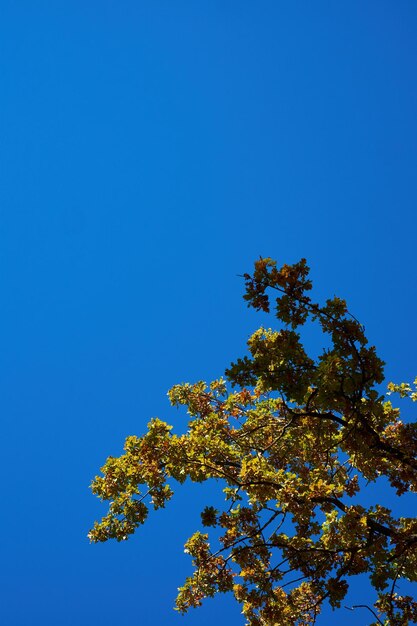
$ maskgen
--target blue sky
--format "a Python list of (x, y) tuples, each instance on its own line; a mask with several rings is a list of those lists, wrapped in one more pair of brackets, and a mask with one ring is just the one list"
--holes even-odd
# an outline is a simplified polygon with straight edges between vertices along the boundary
[[(108, 454), (119, 455), (126, 434), (142, 434), (150, 417), (157, 415), (184, 429), (186, 417), (168, 406), (166, 391), (177, 382), (216, 378), (244, 350), (246, 339), (260, 321), (242, 302), (243, 284), (237, 275), (250, 270), (258, 255), (275, 257), (280, 264), (307, 257), (318, 297), (344, 296), (387, 362), (387, 379), (410, 380), (416, 376), (415, 287), (417, 128), (417, 5), (410, 1), (385, 2), (182, 1), (2, 0), (0, 10), (0, 239), (1, 346), (0, 359), (3, 489), (1, 526), (0, 621), (8, 626), (104, 626), (118, 624), (243, 624), (235, 602), (220, 598), (183, 618), (171, 611), (176, 590), (191, 569), (182, 544), (199, 525), (199, 512), (211, 497), (212, 487), (179, 489), (169, 509), (156, 513), (129, 543), (91, 546), (85, 537), (93, 520), (105, 511), (87, 488)], [(339, 624), (368, 624), (368, 614), (338, 614)]]

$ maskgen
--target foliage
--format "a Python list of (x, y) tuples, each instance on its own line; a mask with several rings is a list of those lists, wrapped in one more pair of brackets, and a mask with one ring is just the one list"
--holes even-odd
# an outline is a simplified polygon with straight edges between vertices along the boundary
[[(417, 489), (417, 423), (402, 422), (399, 410), (377, 390), (383, 381), (383, 363), (368, 343), (362, 326), (348, 311), (345, 301), (335, 297), (321, 306), (308, 296), (311, 286), (305, 261), (278, 269), (271, 259), (257, 260), (253, 275), (245, 274), (247, 305), (268, 313), (273, 304), (282, 329), (259, 328), (248, 340), (249, 355), (237, 360), (226, 372), (227, 382), (221, 378), (208, 385), (204, 383), (174, 385), (168, 395), (173, 406), (185, 405), (190, 418), (188, 431), (181, 435), (172, 434), (170, 425), (153, 418), (144, 437), (127, 437), (124, 454), (118, 458), (110, 457), (92, 484), (93, 493), (110, 502), (108, 514), (88, 533), (91, 541), (126, 540), (146, 518), (149, 507), (160, 508), (172, 497), (172, 482), (216, 480), (222, 487), (227, 501), (222, 512), (208, 505), (201, 514), (202, 526), (219, 529), (222, 534), (211, 548), (208, 532), (197, 532), (186, 542), (186, 552), (190, 553), (195, 571), (180, 590), (175, 604), (181, 613), (200, 605), (204, 598), (220, 592), (232, 592), (241, 605), (248, 624), (282, 626), (315, 624), (325, 600), (334, 608), (340, 608), (352, 576), (366, 573), (376, 594), (374, 605), (365, 607), (374, 624), (405, 626), (417, 620), (417, 602), (396, 592), (399, 579), (417, 581), (417, 518), (396, 518), (384, 504), (368, 507), (358, 503), (359, 494), (370, 481), (388, 480), (398, 496)], [(327, 346), (317, 358), (308, 357), (299, 333), (306, 321), (315, 322), (327, 338)], [(409, 384), (389, 385), (389, 392), (416, 400), (417, 396)]]

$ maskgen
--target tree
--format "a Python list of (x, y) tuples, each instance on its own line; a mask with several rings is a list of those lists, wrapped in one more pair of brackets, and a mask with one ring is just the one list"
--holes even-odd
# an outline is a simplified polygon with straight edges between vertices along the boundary
[[(190, 418), (188, 432), (179, 435), (171, 434), (172, 426), (153, 418), (144, 437), (127, 437), (123, 456), (108, 459), (92, 486), (93, 493), (110, 502), (108, 514), (89, 532), (90, 541), (125, 540), (146, 520), (149, 507), (162, 508), (171, 497), (173, 482), (214, 480), (222, 486), (226, 502), (222, 512), (208, 505), (201, 514), (202, 526), (220, 528), (223, 534), (211, 548), (208, 532), (197, 532), (186, 542), (186, 551), (191, 555), (194, 571), (180, 590), (175, 606), (181, 612), (200, 605), (204, 598), (220, 592), (233, 592), (250, 626), (267, 625), (283, 626), (315, 624), (325, 600), (334, 608), (340, 608), (352, 576), (367, 574), (376, 597), (373, 606), (366, 606), (373, 625), (405, 626), (417, 620), (417, 601), (397, 593), (398, 580), (417, 581), (417, 518), (396, 517), (385, 505), (365, 506), (357, 502), (366, 484), (382, 480), (388, 481), (398, 497), (409, 491), (417, 491), (417, 424), (400, 420), (400, 413), (380, 391), (384, 365), (366, 339), (363, 327), (348, 311), (345, 301), (336, 297), (319, 306), (308, 294), (312, 286), (306, 261), (277, 269), (275, 262), (268, 258), (256, 261), (253, 275), (244, 274), (247, 305), (269, 313), (273, 300), (280, 331), (261, 327), (248, 339), (249, 355), (237, 360), (218, 381), (175, 385), (169, 392), (171, 404), (186, 406)], [(300, 339), (305, 322), (315, 323), (325, 336), (326, 347), (316, 359), (308, 355)], [(416, 401), (417, 394), (408, 384), (388, 384), (389, 391)]]

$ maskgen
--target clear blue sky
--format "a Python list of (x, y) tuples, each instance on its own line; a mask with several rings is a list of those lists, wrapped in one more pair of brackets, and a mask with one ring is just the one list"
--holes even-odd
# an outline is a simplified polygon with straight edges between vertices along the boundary
[[(119, 455), (126, 434), (142, 434), (150, 417), (157, 415), (184, 429), (185, 417), (169, 408), (165, 391), (176, 382), (218, 377), (235, 357), (243, 353), (246, 339), (259, 321), (244, 305), (241, 275), (260, 254), (288, 263), (307, 257), (319, 297), (344, 296), (387, 362), (387, 377), (398, 381), (415, 377), (417, 138), (417, 4), (411, 0), (334, 2), (129, 0), (1, 0), (0, 7), (0, 282), (2, 471), (0, 622), (6, 626), (213, 625), (241, 625), (243, 619), (233, 600), (216, 600), (182, 618), (171, 611), (176, 590), (191, 568), (182, 543), (200, 525), (199, 512), (212, 490), (179, 490), (169, 509), (155, 514), (135, 538), (124, 544), (89, 545), (86, 535), (93, 520), (105, 511), (87, 487), (108, 454)], [(338, 624), (368, 624), (368, 614), (338, 614)]]

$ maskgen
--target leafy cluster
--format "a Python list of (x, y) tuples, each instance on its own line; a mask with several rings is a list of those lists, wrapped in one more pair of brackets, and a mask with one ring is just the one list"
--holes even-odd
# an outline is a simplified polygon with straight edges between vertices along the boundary
[[(417, 489), (417, 424), (400, 420), (400, 412), (377, 390), (384, 379), (382, 362), (367, 341), (362, 325), (348, 312), (345, 301), (334, 297), (321, 306), (310, 299), (311, 282), (305, 260), (279, 269), (271, 259), (257, 260), (253, 275), (245, 274), (247, 305), (266, 312), (274, 307), (281, 329), (260, 328), (248, 340), (249, 355), (237, 360), (226, 372), (227, 380), (176, 385), (169, 392), (170, 403), (187, 407), (190, 425), (184, 435), (171, 434), (171, 426), (157, 419), (152, 420), (144, 437), (127, 437), (123, 456), (109, 458), (92, 485), (93, 492), (110, 503), (108, 514), (89, 533), (91, 541), (124, 540), (146, 519), (149, 507), (162, 508), (172, 495), (172, 482), (217, 480), (226, 496), (222, 512), (208, 505), (200, 516), (206, 529), (217, 528), (223, 533), (212, 548), (208, 533), (196, 532), (184, 546), (192, 558), (194, 572), (179, 591), (176, 604), (181, 613), (200, 605), (204, 598), (220, 592), (232, 592), (240, 604), (249, 626), (272, 625), (279, 626), (315, 624), (325, 601), (335, 608), (341, 607), (352, 576), (367, 574), (375, 591), (374, 606), (367, 606), (375, 625), (406, 626), (417, 621), (417, 602), (396, 592), (399, 579), (417, 581), (417, 518), (397, 517), (384, 505), (366, 506), (357, 502), (364, 485), (382, 478), (388, 480), (398, 496)], [(315, 323), (327, 337), (326, 348), (316, 359), (308, 356), (301, 340), (301, 328), (308, 320)], [(417, 393), (405, 384), (389, 386), (389, 392), (416, 400)]]

